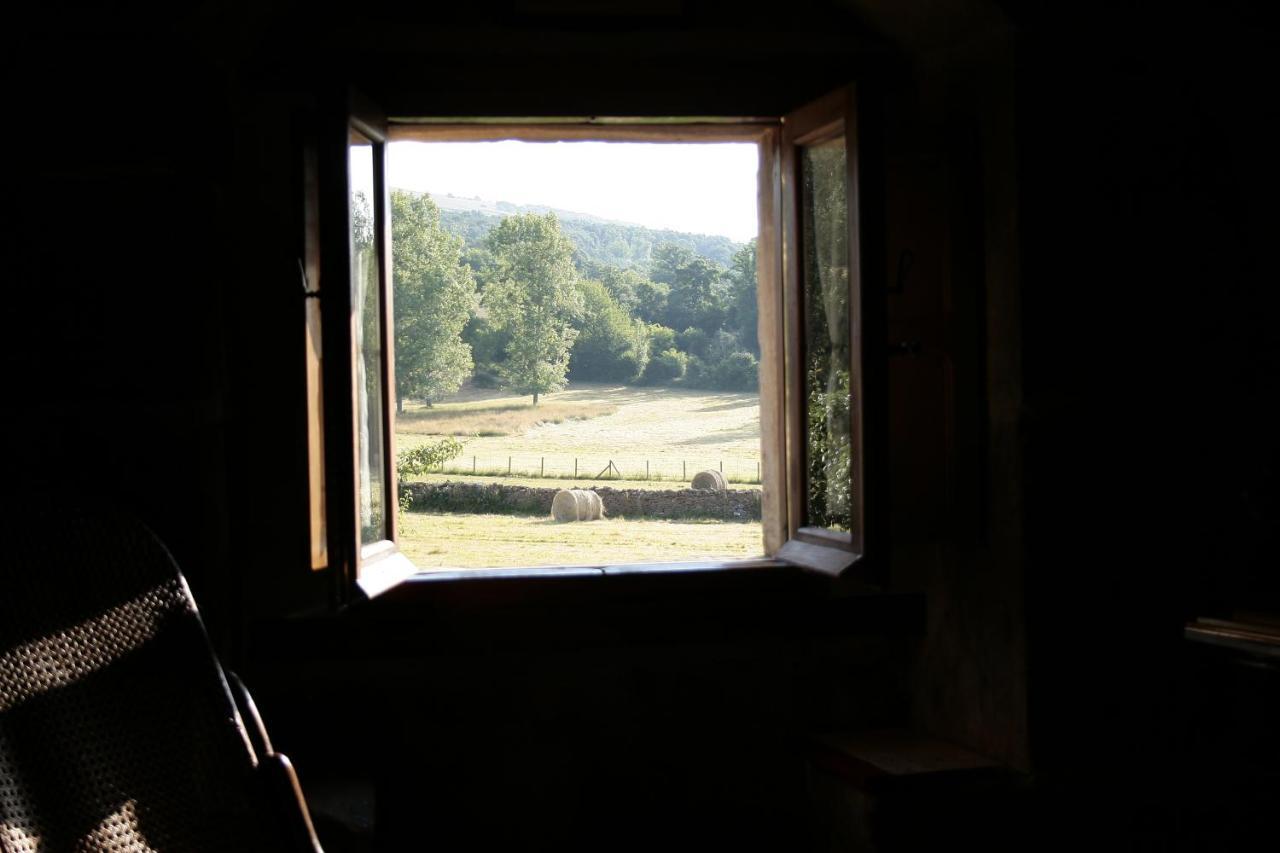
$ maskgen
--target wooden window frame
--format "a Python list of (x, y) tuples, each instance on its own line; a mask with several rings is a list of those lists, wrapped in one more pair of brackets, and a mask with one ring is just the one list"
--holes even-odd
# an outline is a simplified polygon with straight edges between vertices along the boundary
[[(347, 92), (340, 106), (326, 111), (322, 131), (318, 185), (321, 285), (319, 292), (322, 322), (324, 474), (325, 541), (328, 559), (323, 568), (312, 562), (313, 570), (327, 570), (332, 577), (331, 598), (337, 606), (381, 594), (418, 570), (398, 549), (398, 488), (395, 469), (394, 398), (394, 324), (389, 194), (386, 184), (387, 121), (380, 111), (357, 92)], [(352, 259), (349, 149), (353, 130), (373, 143), (374, 239), (379, 258), (378, 286), (381, 341), (383, 481), (386, 540), (362, 542), (359, 509), (358, 395), (354, 325), (358, 318), (351, 300), (350, 272)], [(313, 525), (313, 555), (318, 534)]]
[[(785, 440), (787, 505), (785, 542), (775, 554), (782, 560), (833, 576), (850, 576), (875, 587), (886, 584), (886, 537), (880, 520), (885, 506), (883, 471), (887, 461), (882, 424), (887, 423), (885, 310), (883, 288), (878, 286), (875, 218), (862, 215), (877, 196), (863, 176), (876, 173), (867, 163), (874, 148), (867, 134), (860, 133), (860, 101), (852, 85), (816, 100), (783, 117), (778, 156), (781, 236), (783, 313), (785, 317)], [(848, 533), (809, 525), (805, 513), (807, 489), (805, 371), (803, 252), (800, 150), (806, 146), (843, 136), (845, 147), (850, 300), (851, 488), (853, 515)]]
[[(471, 141), (590, 141), (692, 143), (736, 142), (755, 143), (759, 155), (757, 269), (759, 309), (762, 502), (762, 538), (766, 559), (840, 577), (854, 564), (866, 568), (869, 520), (867, 474), (859, 481), (859, 524), (855, 538), (804, 526), (803, 386), (792, 385), (798, 375), (802, 379), (797, 252), (787, 247), (798, 245), (795, 148), (839, 121), (851, 150), (848, 170), (852, 263), (850, 281), (859, 283), (850, 298), (863, 333), (869, 306), (861, 284), (866, 272), (858, 247), (862, 245), (856, 131), (852, 118), (853, 93), (851, 87), (826, 97), (789, 116), (776, 118), (605, 119), (384, 119), (358, 96), (350, 96), (342, 113), (342, 133), (352, 126), (375, 143), (375, 189), (379, 196), (378, 242), (384, 257), (381, 272), (384, 374), (384, 430), (389, 540), (368, 546), (360, 544), (355, 457), (353, 348), (349, 286), (331, 287), (322, 304), (325, 327), (323, 392), (328, 402), (324, 424), (328, 525), (327, 548), (339, 604), (381, 593), (417, 571), (396, 547), (394, 444), (394, 345), (390, 247), (384, 229), (389, 228), (389, 193), (385, 188), (386, 144), (397, 141), (450, 142)], [(346, 145), (330, 145), (321, 172), (331, 175), (327, 189), (321, 180), (321, 203), (347, 209), (347, 217), (324, 216), (320, 229), (323, 266), (348, 279), (350, 251)], [(863, 360), (855, 374), (862, 385), (855, 428), (855, 462), (862, 465), (867, 446), (865, 412), (875, 402), (862, 380), (873, 362), (867, 358), (873, 335), (861, 334), (855, 357)], [(759, 558), (715, 563), (721, 569), (760, 568)], [(502, 571), (516, 577), (563, 570), (564, 566)], [(655, 571), (661, 566), (598, 566), (614, 571)], [(863, 570), (858, 579), (872, 579)]]

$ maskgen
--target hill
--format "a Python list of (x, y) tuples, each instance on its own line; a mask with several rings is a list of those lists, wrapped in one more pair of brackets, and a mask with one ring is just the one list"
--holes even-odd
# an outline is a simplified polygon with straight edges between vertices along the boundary
[(432, 194), (441, 212), (441, 223), (446, 230), (463, 237), (467, 246), (477, 246), (502, 217), (519, 213), (555, 213), (564, 231), (574, 244), (579, 266), (603, 264), (626, 268), (643, 268), (648, 264), (654, 247), (665, 242), (681, 245), (724, 266), (728, 266), (732, 255), (743, 246), (725, 236), (686, 233), (609, 220), (589, 214), (537, 205), (525, 205)]

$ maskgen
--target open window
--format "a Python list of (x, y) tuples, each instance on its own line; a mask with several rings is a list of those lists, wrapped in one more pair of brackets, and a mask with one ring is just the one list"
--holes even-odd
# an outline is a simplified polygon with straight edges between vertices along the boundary
[(867, 203), (859, 178), (863, 150), (859, 144), (855, 91), (851, 87), (833, 93), (783, 118), (779, 153), (781, 218), (784, 407), (786, 420), (786, 542), (775, 552), (779, 558), (835, 575), (861, 563), (860, 579), (875, 580), (874, 566), (866, 561), (869, 545), (877, 549), (872, 491), (885, 448), (867, 437), (876, 435), (875, 423), (885, 417), (876, 379), (882, 369), (883, 346), (876, 346), (884, 316), (869, 272), (867, 245), (860, 213)]
[[(323, 430), (312, 428), (312, 447), (321, 431), (325, 448), (323, 476), (313, 474), (313, 538), (321, 537), (328, 561), (313, 556), (313, 566), (327, 565), (339, 582), (338, 600), (375, 594), (415, 570), (398, 549), (392, 288), (387, 143), (400, 139), (462, 140), (745, 141), (755, 143), (759, 153), (757, 270), (763, 549), (768, 557), (835, 576), (868, 563), (869, 546), (875, 548), (869, 487), (875, 483), (868, 415), (874, 408), (875, 333), (868, 333), (880, 315), (868, 288), (860, 217), (859, 152), (852, 89), (844, 89), (789, 115), (773, 119), (638, 119), (477, 120), (385, 119), (354, 95), (348, 101), (341, 127), (332, 122), (320, 169), (323, 374), (323, 407)], [(860, 569), (859, 579), (875, 579)]]
[(389, 218), (385, 172), (386, 120), (360, 96), (351, 92), (340, 109), (333, 110), (317, 144), (317, 182), (311, 187), (318, 238), (319, 275), (307, 274), (309, 302), (319, 302), (319, 309), (308, 308), (308, 369), (320, 379), (311, 383), (308, 426), (311, 463), (312, 569), (331, 572), (338, 602), (376, 594), (415, 571), (397, 547), (393, 421), (389, 391), (395, 382), (389, 330), (393, 309), (390, 283)]

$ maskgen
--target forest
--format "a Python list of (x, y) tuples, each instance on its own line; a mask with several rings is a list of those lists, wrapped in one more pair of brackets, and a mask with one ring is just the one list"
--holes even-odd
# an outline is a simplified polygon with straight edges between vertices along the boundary
[(506, 216), (454, 209), (444, 212), (429, 194), (397, 190), (391, 192), (397, 406), (408, 399), (432, 403), (456, 392), (469, 379), (475, 386), (503, 388), (533, 398), (563, 389), (570, 380), (728, 390), (754, 390), (758, 383), (758, 359), (755, 243), (733, 244), (728, 238), (687, 235), (580, 217), (563, 220), (554, 212), (514, 212)]

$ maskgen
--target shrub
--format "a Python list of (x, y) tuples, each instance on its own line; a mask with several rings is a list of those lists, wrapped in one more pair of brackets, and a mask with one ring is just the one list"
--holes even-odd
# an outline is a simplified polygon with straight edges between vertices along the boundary
[(752, 391), (758, 389), (758, 361), (751, 353), (740, 350), (731, 353), (719, 360), (689, 355), (686, 373), (682, 384), (691, 388), (718, 390)]
[(758, 389), (759, 364), (754, 355), (745, 351), (738, 351), (732, 353), (714, 366), (712, 377), (715, 389), (730, 390), (749, 391)]
[(648, 325), (648, 332), (651, 347), (650, 351), (654, 356), (669, 349), (678, 349), (676, 332), (672, 329), (657, 323)]
[(710, 379), (707, 366), (703, 359), (695, 355), (690, 354), (687, 358), (687, 368), (684, 379), (683, 384), (693, 388), (708, 388)]
[(435, 442), (403, 450), (397, 455), (397, 479), (404, 480), (439, 467), (445, 462), (460, 455), (463, 449), (463, 444), (454, 437), (446, 437)]
[(677, 335), (678, 343), (681, 349), (692, 355), (701, 357), (706, 355), (710, 337), (702, 328), (690, 327)]
[(644, 376), (644, 381), (649, 384), (665, 384), (682, 379), (685, 375), (690, 357), (674, 348), (668, 348), (652, 358), (647, 366)]

